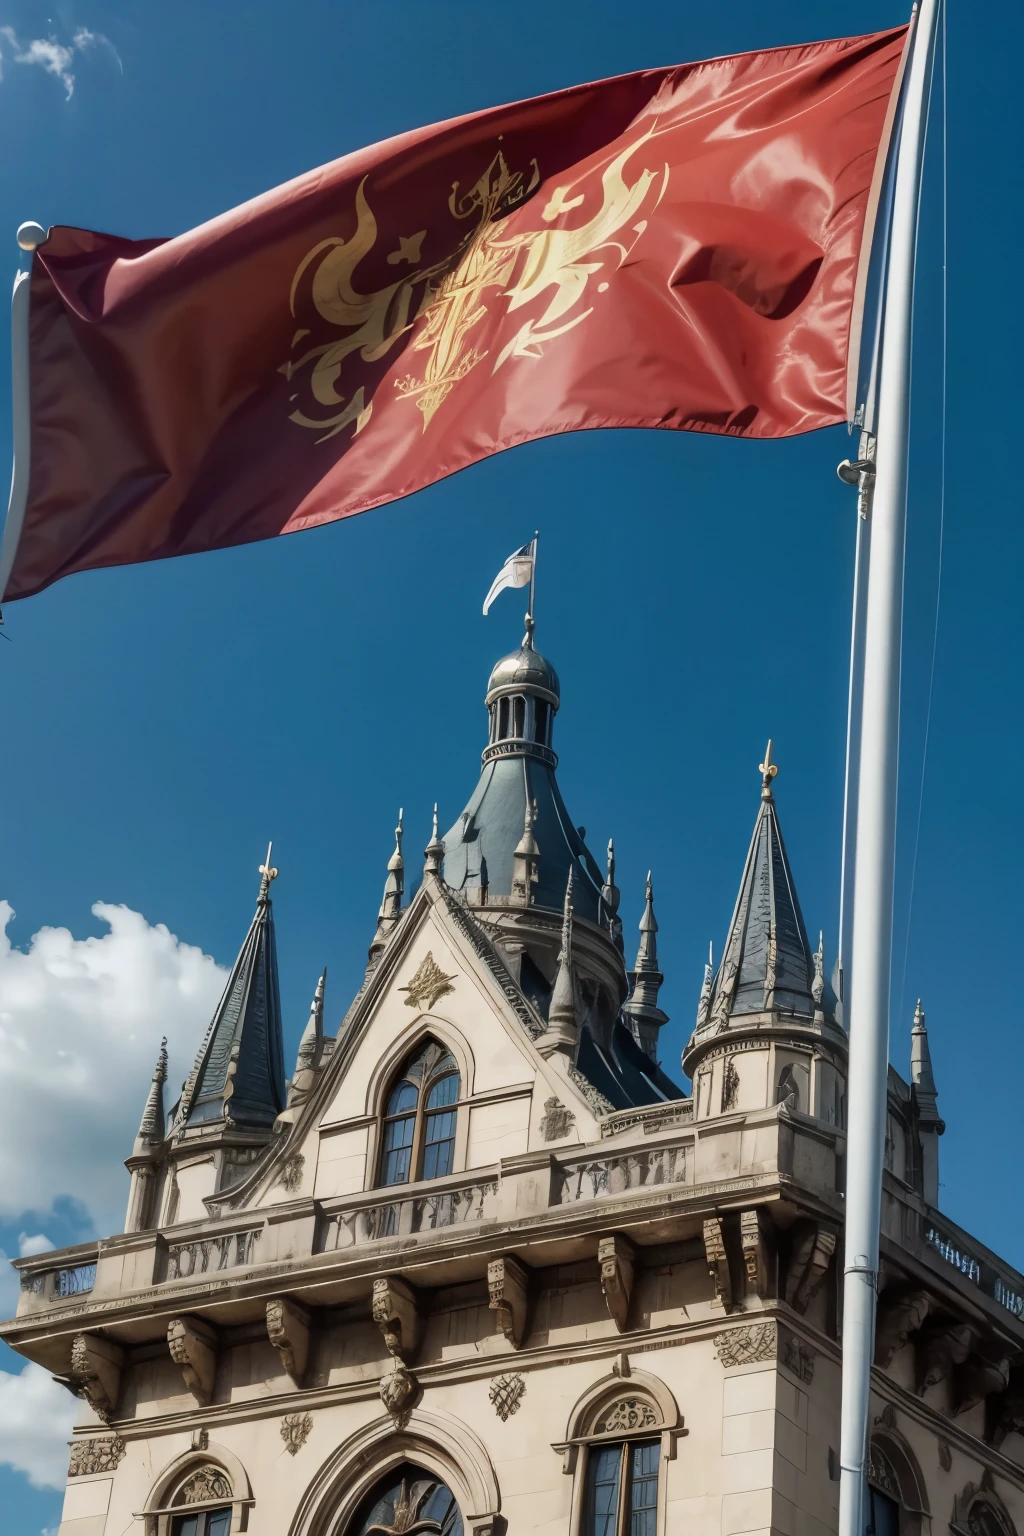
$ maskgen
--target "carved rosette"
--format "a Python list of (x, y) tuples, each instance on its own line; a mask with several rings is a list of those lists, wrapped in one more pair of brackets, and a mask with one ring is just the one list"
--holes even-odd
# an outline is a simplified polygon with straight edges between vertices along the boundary
[(301, 1414), (290, 1414), (283, 1418), (280, 1427), (280, 1433), (289, 1454), (294, 1457), (306, 1442), (313, 1426), (312, 1416), (308, 1412)]
[(419, 1390), (419, 1385), (412, 1373), (396, 1357), (391, 1371), (383, 1376), (380, 1383), (380, 1396), (386, 1410), (391, 1416), (396, 1428), (403, 1427), (407, 1419)]
[(518, 1411), (525, 1393), (526, 1379), (520, 1372), (504, 1374), (492, 1380), (489, 1390), (489, 1398), (499, 1418), (504, 1422)]
[(115, 1471), (126, 1452), (125, 1441), (119, 1434), (106, 1435), (72, 1442), (68, 1477)]

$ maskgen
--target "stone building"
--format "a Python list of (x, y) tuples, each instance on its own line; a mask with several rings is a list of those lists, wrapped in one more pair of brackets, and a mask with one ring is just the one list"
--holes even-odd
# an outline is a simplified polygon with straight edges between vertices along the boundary
[[(662, 1012), (653, 891), (648, 881), (635, 966), (627, 970), (611, 846), (602, 872), (562, 804), (552, 743), (560, 684), (528, 637), (493, 670), (486, 697), (490, 726), (478, 787), (449, 833), (431, 837), (409, 902), (400, 820), (364, 981), (334, 1035), (325, 1034), (321, 976), (290, 1082), (286, 1082), (268, 856), (251, 925), (179, 1101), (166, 1112), (161, 1053), (131, 1156), (125, 1231), (93, 1244), (21, 1259), (19, 1313), (2, 1335), (80, 1398), (61, 1536), (412, 1536), (675, 1536), (824, 1536), (836, 1528), (840, 1383), (840, 1285), (846, 1045), (821, 946), (809, 944), (778, 820), (770, 754), (766, 756), (754, 829), (717, 974), (708, 965), (684, 1062), (691, 1098), (658, 1065)], [(918, 1008), (908, 1082), (891, 1070), (870, 1478), (876, 1536), (1014, 1536), (1024, 1519), (1024, 1279), (937, 1211), (939, 1116), (924, 1016)]]

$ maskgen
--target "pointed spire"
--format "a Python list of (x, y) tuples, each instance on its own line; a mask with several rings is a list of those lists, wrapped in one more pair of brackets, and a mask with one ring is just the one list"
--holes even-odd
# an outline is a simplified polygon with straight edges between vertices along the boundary
[(713, 962), (713, 943), (709, 941), (708, 954), (708, 959), (704, 966), (704, 974), (697, 1007), (696, 1028), (699, 1032), (707, 1022), (710, 1010), (712, 987), (714, 975)]
[(934, 1077), (924, 1011), (918, 998), (911, 1035), (911, 1077), (919, 1120), (924, 1125), (938, 1129), (940, 1135), (945, 1127), (937, 1108), (937, 1090)]
[(269, 848), (266, 863), (260, 866), (261, 882), (255, 913), (181, 1097), (175, 1120), (175, 1132), (180, 1135), (192, 1127), (235, 1126), (258, 1131), (269, 1130), (284, 1105), (284, 1068), (280, 994), (270, 885), (279, 872), (271, 865)]
[[(513, 869), (511, 899), (514, 903), (525, 906), (532, 904), (533, 888), (538, 882), (538, 865), (540, 850), (533, 830), (537, 812), (536, 800), (527, 796), (524, 818), (524, 830), (513, 856)], [(570, 866), (570, 885), (572, 871)]]
[(323, 1028), (324, 998), (327, 968), (325, 967), (318, 981), (310, 1007), (310, 1015), (300, 1040), (297, 1056), (297, 1071), (313, 1068), (318, 1064), (322, 1053), (324, 1036)]
[(657, 946), (656, 938), (658, 927), (654, 912), (652, 873), (648, 871), (645, 894), (645, 909), (639, 925), (640, 939), (634, 970), (629, 973), (631, 988), (630, 995), (623, 1008), (624, 1019), (638, 1043), (652, 1061), (656, 1061), (659, 1031), (669, 1018), (658, 1006), (658, 995), (664, 978), (658, 967)]
[(572, 901), (573, 873), (570, 867), (564, 896), (561, 942), (558, 958), (558, 968), (550, 1001), (548, 1017), (548, 1028), (540, 1043), (556, 1049), (563, 1049), (571, 1053), (575, 1049), (579, 1035), (579, 1022), (576, 1007), (576, 993), (572, 962), (572, 926), (573, 912)]
[(438, 828), (438, 807), (435, 801), (433, 811), (432, 836), (425, 850), (425, 858), (424, 873), (440, 878), (441, 874), (444, 855), (444, 844), (439, 835)]
[[(761, 801), (719, 970), (713, 984), (709, 1020), (716, 1032), (726, 1027), (733, 1016), (779, 1010), (812, 1018), (819, 1004), (814, 996), (815, 968), (777, 815), (772, 783), (779, 769), (771, 760), (771, 739), (760, 767)], [(824, 1006), (830, 1001), (823, 988)]]
[(814, 975), (811, 987), (812, 998), (817, 1008), (821, 1009), (825, 988), (823, 931), (819, 929), (819, 945), (813, 956)]
[(384, 892), (378, 914), (377, 928), (369, 949), (369, 963), (376, 963), (401, 915), (404, 886), (404, 861), (402, 853), (403, 821), (403, 809), (400, 807), (395, 834), (395, 848), (388, 862)]
[(136, 1154), (162, 1141), (166, 1133), (166, 1121), (163, 1090), (167, 1075), (168, 1058), (167, 1049), (167, 1037), (163, 1036), (136, 1141)]
[(615, 857), (613, 840), (609, 839), (607, 847), (607, 861), (605, 882), (602, 888), (602, 899), (607, 915), (607, 921), (609, 933), (620, 954), (624, 953), (622, 921), (618, 916), (620, 901), (620, 892), (615, 882)]

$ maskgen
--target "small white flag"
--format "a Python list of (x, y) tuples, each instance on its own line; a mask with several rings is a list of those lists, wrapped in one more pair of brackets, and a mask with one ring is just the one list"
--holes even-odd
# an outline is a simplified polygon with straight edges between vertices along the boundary
[(530, 584), (533, 574), (536, 555), (536, 536), (529, 543), (510, 555), (493, 581), (483, 605), (483, 614), (487, 615), (491, 605), (498, 594), (507, 588), (521, 588)]

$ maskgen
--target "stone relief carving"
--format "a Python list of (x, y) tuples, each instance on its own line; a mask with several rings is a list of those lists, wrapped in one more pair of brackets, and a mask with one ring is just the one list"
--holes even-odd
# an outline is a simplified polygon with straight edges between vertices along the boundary
[(382, 1334), (389, 1353), (399, 1361), (411, 1360), (419, 1346), (422, 1330), (422, 1322), (415, 1293), (404, 1281), (396, 1277), (374, 1279), (372, 1297), (372, 1317)]
[(406, 1005), (418, 1010), (434, 1008), (441, 998), (453, 992), (454, 976), (443, 973), (433, 958), (432, 953), (428, 952), (414, 974), (410, 983), (398, 989), (406, 993)]
[(313, 1426), (312, 1416), (309, 1412), (301, 1414), (290, 1414), (283, 1418), (280, 1427), (280, 1433), (289, 1454), (294, 1457), (306, 1442)]
[(580, 1091), (585, 1100), (596, 1115), (601, 1116), (614, 1112), (615, 1107), (610, 1100), (593, 1085), (577, 1067), (569, 1065), (568, 1074), (570, 1079)]
[(1005, 1391), (1009, 1381), (1010, 1363), (1007, 1357), (988, 1359), (973, 1353), (955, 1372), (956, 1390), (955, 1414), (964, 1413), (990, 1395), (999, 1394)]
[(714, 1336), (714, 1342), (719, 1360), (727, 1368), (764, 1361), (775, 1361), (777, 1357), (777, 1327), (773, 1319), (752, 1326), (733, 1328)]
[(81, 1333), (74, 1338), (71, 1350), (71, 1366), (68, 1378), (56, 1378), (76, 1395), (86, 1400), (104, 1423), (114, 1416), (120, 1392), (123, 1352), (119, 1345), (97, 1336)]
[(769, 1296), (774, 1267), (773, 1262), (773, 1231), (770, 1220), (760, 1207), (741, 1212), (740, 1220), (741, 1245), (743, 1254), (747, 1294), (765, 1299)]
[(799, 1313), (804, 1313), (823, 1282), (837, 1244), (837, 1231), (822, 1223), (808, 1222), (794, 1234), (786, 1280), (786, 1299)]
[(938, 1456), (940, 1467), (943, 1472), (948, 1473), (952, 1467), (952, 1453), (949, 1443), (945, 1440), (940, 1438), (937, 1444)]
[(564, 1166), (558, 1170), (561, 1183), (558, 1199), (562, 1205), (607, 1194), (623, 1193), (631, 1189), (688, 1182), (689, 1147), (655, 1147), (644, 1152), (632, 1153)]
[(598, 1251), (601, 1285), (609, 1313), (620, 1333), (627, 1328), (629, 1307), (635, 1272), (635, 1251), (630, 1241), (618, 1233), (598, 1239)]
[(918, 1395), (923, 1395), (926, 1390), (949, 1377), (954, 1367), (963, 1364), (971, 1349), (972, 1335), (970, 1327), (965, 1324), (960, 1325), (940, 1323), (924, 1330), (918, 1335), (916, 1357)]
[(414, 1234), (483, 1219), (494, 1212), (490, 1209), (499, 1188), (497, 1181), (483, 1181), (452, 1190), (350, 1211), (333, 1212), (328, 1216), (323, 1228), (319, 1251), (333, 1251), (387, 1238)]
[(399, 1359), (395, 1359), (392, 1370), (381, 1378), (380, 1387), (380, 1396), (386, 1410), (391, 1416), (397, 1429), (404, 1426), (419, 1390), (419, 1385), (415, 1378)]
[(305, 1160), (304, 1155), (300, 1153), (294, 1153), (285, 1160), (276, 1182), (289, 1193), (295, 1193), (301, 1186)]
[(906, 1344), (911, 1334), (916, 1332), (922, 1327), (930, 1307), (930, 1297), (925, 1290), (915, 1290), (892, 1299), (885, 1295), (879, 1299), (876, 1326), (875, 1363), (883, 1368), (888, 1368), (895, 1356)]
[(714, 1217), (703, 1220), (703, 1237), (708, 1269), (714, 1284), (716, 1298), (728, 1313), (732, 1309), (734, 1302), (731, 1276), (725, 1244), (722, 1218)]
[(279, 1353), (283, 1367), (296, 1386), (300, 1385), (304, 1376), (309, 1356), (311, 1327), (309, 1312), (298, 1303), (286, 1297), (268, 1299), (266, 1306), (267, 1333), (271, 1343)]
[(816, 1352), (808, 1345), (784, 1329), (779, 1328), (780, 1363), (806, 1384), (810, 1385), (813, 1380)]
[(575, 1123), (575, 1115), (555, 1097), (550, 1097), (544, 1102), (545, 1113), (540, 1122), (539, 1129), (545, 1142), (561, 1139), (568, 1135)]
[(68, 1477), (115, 1471), (126, 1452), (125, 1440), (117, 1434), (72, 1441)]
[(723, 1112), (735, 1109), (740, 1080), (733, 1056), (729, 1055), (725, 1059), (723, 1067), (722, 1095), (721, 1106)]
[(529, 1007), (514, 979), (476, 918), (463, 908), (449, 889), (442, 884), (441, 889), (450, 917), (491, 973), (530, 1038), (537, 1039), (544, 1031), (544, 1024)]
[(504, 1422), (518, 1411), (525, 1393), (526, 1383), (522, 1372), (504, 1374), (492, 1380), (489, 1390), (489, 1398), (499, 1418)]
[(661, 1424), (661, 1417), (647, 1400), (636, 1398), (620, 1398), (602, 1416), (595, 1426), (595, 1433), (629, 1432)]
[(892, 1403), (886, 1403), (883, 1408), (881, 1413), (877, 1415), (874, 1422), (889, 1429), (896, 1429), (897, 1425), (897, 1419), (895, 1407)]
[(499, 1326), (506, 1339), (518, 1350), (526, 1336), (528, 1301), (528, 1275), (521, 1265), (512, 1257), (503, 1257), (489, 1262), (487, 1276), (490, 1308), (496, 1312)]
[(256, 1246), (262, 1234), (262, 1229), (246, 1231), (169, 1246), (167, 1264), (167, 1280), (175, 1280), (249, 1264), (253, 1261)]
[(232, 1500), (233, 1490), (229, 1480), (221, 1468), (212, 1464), (205, 1464), (192, 1473), (180, 1488), (174, 1499), (174, 1504), (192, 1504), (218, 1500)]
[(902, 1502), (898, 1480), (888, 1460), (879, 1446), (873, 1443), (869, 1446), (866, 1469), (867, 1480), (898, 1503)]
[(173, 1360), (180, 1366), (186, 1386), (202, 1407), (208, 1405), (212, 1399), (216, 1377), (217, 1345), (216, 1334), (208, 1324), (197, 1318), (186, 1317), (172, 1319), (168, 1326), (167, 1334), (169, 1351)]

